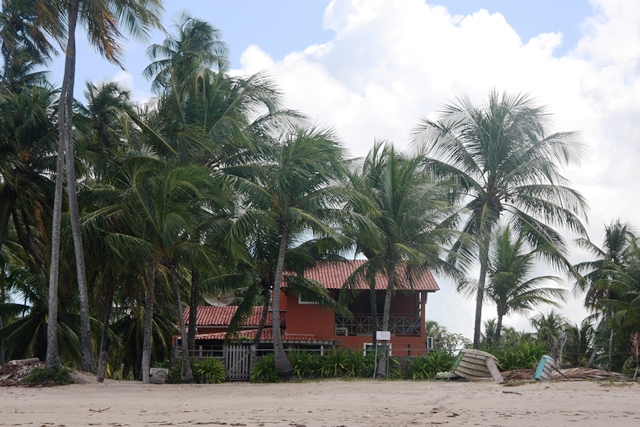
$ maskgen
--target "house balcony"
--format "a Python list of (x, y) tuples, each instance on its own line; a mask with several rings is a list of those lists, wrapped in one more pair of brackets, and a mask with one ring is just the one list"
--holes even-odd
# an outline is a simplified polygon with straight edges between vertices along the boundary
[[(335, 316), (335, 336), (341, 336), (371, 335), (374, 331), (372, 326), (371, 315), (363, 314), (354, 314), (350, 318), (339, 316)], [(420, 315), (389, 315), (389, 330), (393, 336), (420, 336), (421, 329), (420, 324), (421, 319)], [(382, 325), (382, 316), (378, 316), (378, 326)]]

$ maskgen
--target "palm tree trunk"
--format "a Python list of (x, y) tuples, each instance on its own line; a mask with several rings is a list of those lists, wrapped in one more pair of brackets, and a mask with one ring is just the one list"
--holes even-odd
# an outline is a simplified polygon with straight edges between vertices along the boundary
[(63, 86), (61, 90), (60, 108), (64, 109), (63, 121), (59, 122), (60, 144), (65, 144), (66, 156), (67, 190), (69, 201), (70, 220), (74, 244), (79, 295), (81, 322), (82, 370), (86, 372), (93, 372), (90, 329), (89, 308), (85, 269), (84, 256), (77, 198), (74, 163), (73, 134), (73, 97), (75, 77), (76, 57), (75, 34), (78, 12), (79, 0), (72, 0), (69, 13), (68, 43), (66, 53), (65, 67), (63, 81)]
[[(5, 364), (5, 341), (3, 335), (0, 334), (0, 365)], [(0, 283), (0, 305), (5, 302), (6, 294), (4, 283)], [(4, 319), (1, 312), (0, 315), (0, 332), (4, 327)]]
[(370, 301), (371, 309), (372, 343), (373, 349), (375, 353), (376, 339), (376, 335), (378, 328), (378, 324), (377, 301), (377, 295), (375, 287), (375, 280), (370, 286)]
[(263, 289), (263, 298), (264, 300), (263, 305), (263, 309), (260, 321), (253, 342), (253, 346), (257, 347), (261, 340), (262, 332), (268, 316), (269, 307), (270, 299), (270, 292), (268, 288)]
[(155, 281), (155, 266), (152, 261), (147, 264), (145, 273), (147, 285), (145, 291), (144, 321), (143, 332), (143, 345), (141, 365), (142, 373), (142, 378), (144, 385), (149, 383), (150, 367), (151, 353), (152, 351), (153, 327), (154, 295)]
[(199, 292), (200, 270), (196, 267), (192, 268), (191, 281), (191, 291), (190, 300), (188, 339), (187, 337), (188, 344), (188, 348), (195, 349), (195, 341), (197, 330), (197, 316), (199, 297)]
[(473, 348), (478, 350), (480, 343), (480, 339), (482, 323), (482, 316), (483, 300), (485, 284), (486, 280), (487, 268), (487, 261), (485, 257), (481, 254), (481, 265), (479, 279), (478, 284), (475, 315), (474, 330)]
[(169, 267), (171, 281), (175, 300), (181, 335), (182, 351), (182, 359), (181, 382), (191, 382), (193, 379), (193, 375), (190, 362), (188, 340), (181, 299), (179, 284), (175, 268), (173, 265)]
[(274, 346), (274, 353), (276, 369), (278, 373), (282, 378), (289, 379), (293, 373), (293, 369), (291, 363), (284, 350), (281, 333), (280, 322), (280, 292), (283, 275), (285, 256), (288, 238), (288, 229), (285, 225), (281, 225), (281, 236), (275, 276), (274, 280), (272, 315), (272, 323)]
[(498, 310), (497, 319), (496, 329), (495, 334), (495, 343), (494, 345), (496, 348), (499, 347), (501, 335), (502, 323), (503, 319), (503, 315), (500, 310)]
[(98, 382), (103, 382), (105, 369), (108, 356), (107, 349), (107, 339), (114, 292), (115, 286), (110, 284), (105, 301), (105, 311), (103, 319), (99, 352), (98, 373), (97, 378)]
[(11, 189), (12, 188), (7, 187), (8, 196), (8, 200), (5, 206), (5, 210), (2, 214), (2, 218), (0, 218), (0, 249), (2, 249), (3, 244), (7, 234), (8, 230), (9, 221), (17, 199), (17, 193)]
[(51, 369), (60, 369), (59, 353), (57, 335), (58, 295), (58, 288), (60, 233), (65, 149), (67, 145), (67, 141), (71, 139), (72, 125), (72, 113), (73, 89), (75, 74), (75, 29), (77, 23), (79, 0), (71, 0), (68, 19), (68, 34), (67, 47), (65, 51), (65, 64), (63, 82), (61, 89), (58, 112), (59, 141), (58, 154), (56, 166), (56, 176), (54, 206), (51, 243), (52, 241), (49, 287), (48, 325), (47, 334), (47, 357), (46, 366)]
[[(385, 295), (384, 307), (382, 325), (381, 331), (389, 331), (389, 322), (391, 302), (391, 298), (395, 282), (395, 274), (396, 276), (395, 266), (392, 261), (389, 268), (387, 289)], [(389, 342), (385, 341), (382, 346), (382, 350), (379, 363), (377, 367), (376, 378), (386, 378), (388, 358), (388, 346)], [(374, 347), (376, 344), (374, 341)]]

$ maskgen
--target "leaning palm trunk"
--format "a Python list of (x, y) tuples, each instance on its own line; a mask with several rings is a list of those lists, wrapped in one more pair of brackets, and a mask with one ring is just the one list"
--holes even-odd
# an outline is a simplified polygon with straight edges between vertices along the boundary
[[(384, 307), (382, 325), (381, 331), (389, 331), (389, 323), (391, 300), (395, 282), (395, 274), (396, 276), (395, 266), (392, 264), (389, 271), (387, 289), (385, 295)], [(389, 352), (388, 349), (388, 341), (384, 341), (382, 345), (382, 349), (376, 373), (376, 378), (386, 378)], [(376, 346), (378, 342), (374, 341), (374, 346)]]
[(155, 267), (153, 262), (149, 262), (146, 269), (146, 277), (147, 285), (145, 291), (144, 322), (143, 331), (143, 345), (141, 365), (143, 383), (148, 385), (149, 381), (151, 354), (152, 351), (153, 327), (154, 295), (155, 281)]
[(268, 289), (264, 289), (263, 292), (264, 301), (263, 304), (263, 309), (260, 321), (253, 342), (253, 346), (256, 347), (258, 346), (261, 340), (262, 333), (268, 316), (268, 312), (270, 299), (270, 293)]
[(199, 297), (199, 288), (200, 270), (196, 267), (192, 268), (191, 281), (191, 289), (190, 302), (188, 339), (187, 338), (188, 348), (195, 349), (195, 342), (197, 330), (197, 316)]
[(193, 375), (190, 362), (188, 340), (180, 293), (179, 283), (174, 265), (169, 267), (172, 287), (173, 289), (177, 312), (176, 313), (179, 319), (182, 347), (181, 345), (182, 354), (181, 359), (182, 359), (181, 382), (189, 382), (193, 380)]
[(485, 256), (481, 255), (481, 265), (476, 298), (476, 305), (474, 327), (474, 333), (473, 348), (478, 350), (480, 343), (480, 339), (482, 323), (482, 314), (484, 291), (487, 273), (487, 266), (488, 262)]
[(109, 327), (114, 290), (114, 286), (110, 284), (105, 301), (105, 310), (101, 332), (101, 336), (99, 352), (98, 373), (97, 378), (98, 382), (103, 382), (105, 373), (106, 365), (108, 357), (107, 346), (107, 339)]
[(285, 256), (288, 238), (288, 230), (286, 226), (282, 226), (280, 243), (272, 297), (273, 302), (272, 311), (272, 323), (274, 347), (274, 353), (276, 369), (279, 375), (284, 378), (288, 378), (292, 375), (293, 371), (291, 363), (284, 350), (281, 333), (280, 322), (280, 292), (283, 275)]

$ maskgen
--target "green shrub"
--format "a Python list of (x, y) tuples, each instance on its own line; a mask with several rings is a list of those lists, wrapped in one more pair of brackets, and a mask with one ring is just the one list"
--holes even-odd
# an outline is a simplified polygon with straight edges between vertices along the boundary
[(433, 379), (438, 372), (444, 372), (450, 369), (454, 360), (453, 356), (447, 353), (441, 352), (431, 352), (423, 356), (416, 357), (412, 362), (409, 369), (409, 378), (416, 380)]
[(539, 363), (541, 357), (547, 353), (546, 345), (544, 343), (530, 342), (521, 342), (517, 344), (509, 347), (500, 347), (496, 349), (492, 349), (490, 352), (498, 358), (500, 368), (504, 371), (508, 370), (525, 369), (532, 369), (535, 364)]
[(289, 357), (293, 368), (294, 374), (299, 378), (315, 378), (319, 376), (319, 358), (304, 350), (290, 353)]
[(224, 382), (226, 379), (226, 371), (222, 362), (214, 357), (196, 361), (193, 364), (193, 371), (195, 382), (202, 384), (218, 384)]
[(273, 383), (280, 382), (280, 378), (277, 373), (275, 365), (275, 359), (274, 355), (267, 355), (262, 357), (262, 359), (254, 365), (251, 375), (250, 380), (253, 383)]
[(395, 357), (388, 357), (387, 378), (390, 379), (397, 380), (403, 378), (403, 374), (401, 368), (399, 360)]
[(326, 378), (339, 377), (346, 376), (347, 368), (349, 364), (348, 360), (349, 356), (346, 350), (342, 349), (337, 349), (339, 350), (329, 352), (329, 353), (321, 357), (319, 365), (320, 365), (320, 376)]
[(177, 384), (181, 383), (181, 368), (182, 370), (181, 362), (179, 362), (170, 367), (169, 372), (169, 382), (172, 384)]
[(22, 381), (22, 383), (37, 386), (51, 386), (72, 384), (73, 382), (70, 375), (70, 370), (64, 367), (58, 369), (42, 368), (34, 368)]

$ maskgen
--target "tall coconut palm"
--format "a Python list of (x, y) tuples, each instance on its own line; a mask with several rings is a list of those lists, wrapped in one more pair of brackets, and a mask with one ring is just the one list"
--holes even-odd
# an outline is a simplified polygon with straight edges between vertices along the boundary
[(587, 235), (581, 221), (586, 217), (586, 202), (580, 193), (569, 187), (569, 182), (560, 174), (560, 166), (572, 164), (579, 160), (584, 150), (576, 141), (577, 134), (573, 132), (549, 133), (549, 116), (544, 107), (536, 106), (528, 95), (513, 95), (491, 91), (486, 103), (479, 107), (474, 106), (467, 97), (445, 106), (438, 120), (423, 119), (417, 129), (415, 141), (429, 158), (429, 170), (438, 177), (452, 180), (451, 198), (460, 202), (462, 209), (444, 223), (449, 226), (458, 228), (474, 237), (472, 246), (459, 241), (452, 248), (470, 259), (477, 259), (480, 266), (474, 328), (474, 348), (479, 344), (485, 283), (488, 269), (488, 248), (491, 234), (503, 217), (515, 230), (526, 229), (529, 242), (534, 246), (545, 244), (555, 249), (555, 263), (568, 269), (565, 240), (554, 227), (561, 227), (582, 235)]
[(284, 135), (282, 141), (270, 147), (264, 161), (257, 165), (253, 179), (238, 179), (239, 187), (246, 196), (246, 209), (236, 222), (232, 230), (232, 242), (245, 242), (254, 227), (262, 227), (274, 230), (278, 237), (278, 249), (272, 297), (274, 342), (276, 369), (282, 377), (289, 377), (292, 373), (291, 364), (284, 351), (280, 326), (280, 291), (283, 278), (286, 254), (291, 236), (303, 230), (336, 236), (336, 232), (326, 221), (330, 212), (338, 208), (336, 195), (331, 186), (344, 171), (342, 150), (332, 131), (313, 129), (299, 129), (289, 134)]
[(560, 288), (539, 286), (545, 282), (552, 282), (561, 283), (561, 279), (557, 276), (547, 275), (532, 277), (535, 261), (543, 256), (546, 249), (542, 247), (527, 251), (524, 232), (514, 238), (509, 227), (496, 230), (489, 252), (488, 285), (486, 289), (487, 295), (497, 306), (497, 320), (495, 334), (495, 345), (499, 347), (503, 321), (503, 317), (513, 313), (525, 313), (531, 310), (536, 306), (542, 304), (558, 305), (557, 299), (563, 299), (564, 290)]
[[(624, 223), (618, 219), (605, 227), (605, 236), (602, 249), (586, 238), (577, 239), (578, 246), (586, 250), (598, 259), (591, 261), (583, 262), (576, 265), (577, 270), (583, 273), (583, 277), (575, 283), (574, 291), (585, 292), (584, 305), (597, 317), (602, 317), (601, 321), (597, 328), (598, 337), (603, 338), (608, 335), (609, 347), (611, 349), (614, 332), (609, 323), (612, 312), (605, 308), (611, 304), (606, 303), (617, 299), (612, 285), (613, 275), (619, 275), (620, 272), (625, 270), (629, 263), (629, 256), (632, 250), (632, 243), (634, 236), (634, 229), (630, 223)], [(598, 340), (594, 340), (593, 352), (589, 361), (589, 365), (594, 361), (598, 348)]]
[(176, 34), (168, 36), (162, 44), (152, 44), (147, 50), (147, 55), (154, 61), (142, 71), (146, 78), (152, 79), (152, 88), (153, 92), (172, 91), (183, 92), (187, 85), (191, 84), (200, 76), (213, 67), (219, 72), (225, 71), (228, 65), (228, 48), (222, 40), (220, 31), (209, 23), (183, 13), (175, 24)]
[[(354, 194), (350, 199), (350, 209), (367, 221), (358, 220), (358, 225), (352, 227), (357, 247), (369, 260), (355, 271), (345, 285), (349, 287), (353, 283), (364, 280), (370, 283), (371, 306), (373, 312), (376, 305), (375, 294), (375, 281), (370, 279), (378, 274), (383, 274), (387, 281), (381, 329), (388, 332), (391, 298), (399, 281), (411, 284), (414, 278), (427, 268), (439, 267), (440, 247), (452, 236), (448, 230), (438, 230), (437, 225), (444, 215), (448, 206), (443, 188), (431, 182), (430, 176), (423, 169), (425, 158), (420, 155), (409, 157), (397, 152), (391, 144), (377, 142), (362, 164), (362, 168), (352, 175), (350, 180)], [(383, 351), (377, 375), (383, 377), (386, 373), (387, 353)]]
[[(56, 195), (54, 206), (50, 276), (49, 309), (52, 326), (49, 330), (49, 343), (47, 351), (47, 367), (52, 368), (59, 368), (60, 364), (55, 333), (57, 303), (59, 250), (61, 205), (63, 184), (62, 179), (66, 155), (67, 186), (69, 198), (69, 206), (75, 251), (81, 313), (81, 332), (83, 353), (82, 370), (93, 371), (92, 353), (90, 343), (90, 332), (87, 287), (78, 208), (74, 166), (73, 133), (73, 97), (75, 78), (76, 56), (76, 29), (78, 22), (84, 24), (90, 42), (108, 61), (121, 65), (123, 48), (121, 44), (122, 38), (120, 23), (134, 36), (145, 37), (152, 27), (160, 27), (159, 14), (161, 7), (161, 0), (112, 0), (97, 2), (90, 0), (67, 0), (57, 3), (53, 7), (44, 0), (37, 0), (39, 8), (48, 11), (47, 29), (53, 28), (51, 22), (62, 22), (67, 24), (63, 31), (66, 36), (65, 61), (58, 113), (59, 135), (58, 161), (56, 171)], [(60, 31), (51, 34), (56, 37), (61, 37)]]

